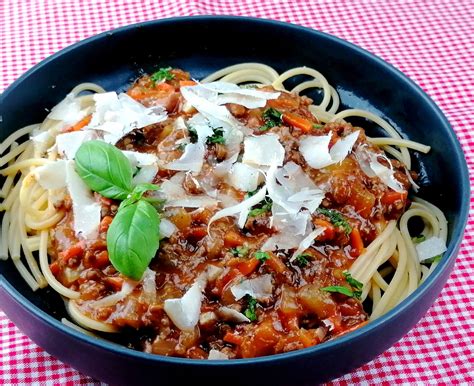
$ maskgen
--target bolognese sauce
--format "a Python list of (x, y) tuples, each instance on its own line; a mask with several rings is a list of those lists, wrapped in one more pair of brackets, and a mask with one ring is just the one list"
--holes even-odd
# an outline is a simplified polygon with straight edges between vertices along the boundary
[[(158, 251), (147, 269), (147, 284), (131, 280), (116, 270), (109, 260), (107, 249), (107, 232), (121, 203), (95, 193), (95, 200), (101, 204), (101, 219), (98, 237), (93, 240), (80, 240), (74, 232), (70, 198), (66, 197), (58, 206), (66, 215), (52, 230), (49, 250), (52, 272), (63, 285), (81, 294), (76, 306), (89, 318), (131, 331), (140, 336), (139, 349), (155, 354), (203, 359), (209, 358), (211, 352), (225, 358), (248, 358), (285, 352), (309, 347), (336, 338), (365, 324), (369, 318), (360, 299), (361, 285), (347, 272), (355, 260), (384, 228), (389, 220), (397, 220), (407, 207), (410, 181), (416, 174), (408, 175), (400, 161), (386, 159), (380, 149), (367, 140), (363, 129), (344, 122), (322, 123), (309, 111), (312, 99), (279, 90), (278, 97), (267, 101), (264, 107), (248, 108), (236, 103), (225, 103), (226, 110), (246, 129), (245, 137), (276, 136), (284, 150), (283, 165), (288, 165), (325, 192), (320, 205), (310, 213), (308, 227), (322, 230), (295, 255), (295, 248), (261, 248), (276, 233), (274, 204), (268, 196), (250, 208), (244, 223), (239, 226), (235, 216), (225, 216), (211, 221), (218, 211), (252, 197), (257, 191), (243, 191), (230, 182), (228, 172), (216, 173), (216, 166), (228, 159), (230, 150), (217, 126), (206, 142), (202, 166), (198, 172), (160, 168), (151, 183), (161, 186), (171, 180), (178, 185), (188, 200), (201, 196), (217, 197), (215, 205), (198, 207), (174, 206), (161, 208), (161, 216), (173, 225), (173, 233), (161, 240)], [(197, 141), (191, 126), (177, 127), (177, 119), (187, 121), (199, 112), (183, 99), (181, 88), (195, 85), (189, 74), (179, 69), (168, 69), (168, 75), (158, 81), (147, 75), (140, 78), (126, 91), (129, 96), (147, 107), (165, 107), (167, 120), (131, 131), (115, 145), (122, 150), (153, 154), (164, 164), (179, 160), (186, 151), (185, 145)], [(355, 153), (350, 153), (341, 161), (322, 168), (311, 168), (300, 150), (300, 139), (330, 135), (329, 150), (340, 140), (358, 131), (358, 136), (354, 146), (381, 155), (377, 162), (394, 170), (393, 178), (403, 187), (402, 191), (393, 191), (376, 176), (369, 177), (362, 169)], [(192, 328), (180, 329), (165, 310), (166, 299), (181, 299), (197, 281), (202, 293), (198, 320)], [(98, 301), (123, 291), (125, 285), (132, 286), (127, 295), (116, 302), (102, 304)], [(240, 142), (236, 160), (241, 160), (244, 145)], [(259, 91), (276, 92), (270, 85)], [(262, 167), (261, 176), (268, 172), (268, 168)], [(260, 179), (256, 190), (265, 182)], [(285, 234), (289, 238), (297, 235)]]

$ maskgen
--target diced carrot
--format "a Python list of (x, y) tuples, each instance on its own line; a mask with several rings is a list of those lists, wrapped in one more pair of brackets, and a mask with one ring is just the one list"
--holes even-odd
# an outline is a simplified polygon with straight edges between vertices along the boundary
[(291, 113), (284, 113), (282, 117), (283, 122), (299, 129), (306, 133), (308, 133), (312, 131), (313, 126), (313, 122), (307, 119)]
[(350, 327), (348, 329), (341, 331), (341, 328), (339, 328), (339, 332), (335, 333), (336, 334), (332, 337), (334, 338), (339, 337), (356, 330), (364, 326), (368, 323), (368, 321), (364, 321), (360, 323)]
[(60, 253), (60, 257), (63, 261), (67, 263), (70, 259), (78, 257), (83, 255), (84, 251), (84, 247), (82, 243), (78, 243), (74, 245), (73, 245), (66, 250)]
[(404, 200), (407, 198), (407, 194), (409, 194), (405, 191), (401, 192), (398, 192), (390, 190), (385, 192), (381, 199), (381, 202), (386, 205), (390, 205), (395, 203), (396, 201), (400, 200)]
[(124, 281), (123, 278), (119, 277), (112, 276), (110, 277), (106, 277), (104, 280), (106, 283), (116, 291), (120, 291), (122, 287)]
[(217, 292), (216, 294), (219, 295), (221, 294), (225, 286), (232, 280), (239, 275), (240, 275), (240, 271), (239, 270), (235, 268), (231, 268), (228, 272), (221, 276), (217, 279), (215, 284), (215, 288)]
[(270, 255), (270, 259), (266, 260), (265, 263), (268, 267), (277, 273), (282, 274), (286, 271), (288, 270), (288, 268), (280, 258), (276, 255), (270, 252), (267, 253)]
[(54, 276), (56, 276), (59, 272), (59, 266), (58, 261), (54, 261), (54, 262), (50, 264), (50, 267), (49, 265), (51, 271)]
[(163, 83), (157, 83), (154, 88), (155, 90), (159, 90), (160, 91), (169, 93), (174, 91), (175, 89), (173, 86), (165, 82), (161, 82)]
[(95, 268), (103, 268), (107, 266), (110, 262), (107, 250), (103, 250), (95, 255), (95, 260), (94, 264)]
[(198, 227), (194, 227), (190, 228), (188, 233), (187, 238), (190, 238), (194, 240), (199, 240), (206, 236), (207, 234), (207, 227), (205, 226), (196, 226)]
[(238, 263), (236, 267), (242, 274), (246, 276), (250, 274), (256, 270), (259, 265), (260, 261), (258, 259), (254, 258), (250, 258), (245, 261)]
[(317, 218), (316, 217), (313, 221), (314, 225), (325, 228), (324, 232), (320, 235), (317, 238), (318, 241), (326, 241), (333, 240), (335, 236), (336, 232), (335, 231), (335, 227), (328, 221), (323, 219)]
[(64, 132), (72, 132), (81, 130), (84, 127), (90, 123), (92, 116), (93, 115), (88, 115), (74, 125), (65, 129)]
[(224, 246), (230, 248), (231, 248), (243, 245), (245, 241), (244, 237), (237, 232), (232, 230), (230, 230), (225, 234), (224, 239)]
[(243, 337), (230, 332), (227, 332), (223, 338), (224, 341), (229, 343), (237, 345), (241, 345), (243, 341)]
[(352, 248), (351, 253), (352, 257), (358, 257), (362, 252), (364, 248), (363, 241), (358, 228), (354, 227), (353, 227), (351, 232), (350, 235), (350, 243)]
[(113, 220), (113, 217), (111, 216), (105, 216), (101, 221), (99, 228), (100, 233), (107, 232), (107, 231), (110, 225)]
[(272, 107), (278, 109), (297, 109), (299, 106), (299, 100), (291, 95), (286, 93), (281, 93), (279, 97), (279, 98), (267, 101), (267, 105), (268, 107)]
[(195, 81), (189, 80), (183, 80), (179, 81), (179, 83), (180, 87), (189, 86), (193, 86), (197, 84)]
[(299, 339), (303, 344), (304, 347), (310, 347), (318, 343), (318, 341), (312, 333), (311, 335), (311, 332), (305, 329), (300, 329), (298, 335), (299, 335)]

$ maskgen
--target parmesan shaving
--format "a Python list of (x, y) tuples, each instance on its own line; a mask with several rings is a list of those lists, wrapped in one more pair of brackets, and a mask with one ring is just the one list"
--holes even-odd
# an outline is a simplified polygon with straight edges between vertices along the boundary
[(83, 143), (97, 138), (96, 134), (92, 131), (84, 130), (86, 131), (81, 130), (57, 135), (56, 140), (57, 150), (59, 155), (63, 158), (70, 160), (74, 159), (76, 153), (79, 148)]
[(323, 233), (325, 231), (325, 227), (319, 227), (314, 230), (306, 237), (301, 241), (299, 245), (297, 250), (294, 253), (290, 259), (290, 262), (292, 262), (296, 259), (298, 255), (302, 254), (304, 251), (310, 247), (316, 237)]
[(272, 277), (269, 273), (256, 278), (245, 280), (231, 287), (230, 289), (236, 300), (241, 300), (244, 296), (249, 295), (259, 301), (264, 301), (268, 299), (272, 294), (273, 289), (272, 282)]
[(164, 309), (168, 316), (178, 328), (184, 331), (192, 331), (197, 324), (199, 320), (202, 298), (202, 284), (197, 280), (186, 293), (181, 298), (164, 300)]
[(95, 103), (95, 111), (87, 128), (96, 130), (100, 132), (105, 142), (114, 144), (125, 135), (135, 129), (141, 128), (149, 125), (161, 122), (166, 119), (167, 115), (165, 110), (160, 107), (147, 108), (143, 105), (124, 93), (118, 95), (114, 92), (98, 93), (93, 96)]
[[(257, 204), (264, 199), (267, 191), (266, 186), (263, 186), (256, 194), (244, 200), (238, 204), (233, 206), (222, 209), (213, 215), (209, 221), (208, 226), (208, 234), (210, 234), (209, 230), (212, 223), (217, 220), (226, 217), (235, 215), (245, 211), (248, 215), (248, 210), (253, 206)], [(242, 225), (242, 220), (239, 221), (239, 226)], [(245, 218), (248, 216), (244, 216)]]
[(251, 136), (244, 139), (244, 152), (242, 162), (246, 164), (264, 166), (270, 166), (274, 164), (277, 166), (282, 166), (285, 154), (285, 150), (279, 141), (278, 135), (274, 134), (264, 134), (266, 135), (255, 136)]
[(316, 169), (320, 169), (336, 163), (342, 162), (351, 151), (359, 135), (359, 130), (358, 130), (341, 139), (334, 144), (329, 151), (329, 146), (332, 134), (330, 134), (323, 136), (305, 136), (300, 141), (299, 149), (309, 166)]
[(426, 240), (420, 243), (415, 246), (419, 261), (422, 262), (433, 257), (440, 255), (446, 251), (447, 249), (445, 241), (441, 238), (437, 237), (431, 237)]
[(101, 208), (100, 204), (96, 202), (90, 190), (81, 178), (76, 172), (74, 168), (74, 161), (68, 161), (66, 167), (66, 183), (72, 202), (74, 220), (73, 224), (76, 236), (85, 238), (86, 239), (93, 239), (97, 237), (101, 216)]

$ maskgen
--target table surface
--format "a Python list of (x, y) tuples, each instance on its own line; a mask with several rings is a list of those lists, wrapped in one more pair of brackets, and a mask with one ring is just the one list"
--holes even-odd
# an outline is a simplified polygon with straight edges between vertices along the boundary
[[(435, 101), (448, 117), (463, 147), (471, 173), (471, 190), (474, 184), (474, 133), (474, 66), (474, 4), (471, 0), (454, 1), (386, 1), (382, 0), (362, 1), (267, 1), (257, 0), (137, 1), (115, 0), (111, 1), (43, 0), (2, 0), (0, 4), (1, 13), (0, 54), (2, 59), (0, 90), (4, 89), (25, 71), (49, 55), (79, 40), (110, 29), (136, 22), (174, 16), (216, 14), (242, 15), (274, 19), (302, 25), (332, 34), (361, 46), (397, 67), (422, 87)], [(440, 297), (414, 329), (393, 347), (368, 364), (333, 382), (336, 386), (351, 383), (380, 384), (473, 383), (473, 343), (474, 233), (473, 202), (471, 198), (471, 216), (454, 270)], [(100, 384), (49, 355), (23, 335), (0, 310), (0, 384)]]

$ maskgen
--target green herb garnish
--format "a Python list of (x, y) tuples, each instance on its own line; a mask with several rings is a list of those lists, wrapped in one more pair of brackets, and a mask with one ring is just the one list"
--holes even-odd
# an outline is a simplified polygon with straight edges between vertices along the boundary
[(325, 126), (322, 124), (313, 124), (313, 129), (317, 129), (318, 130), (323, 128)]
[(359, 298), (352, 290), (344, 286), (327, 286), (329, 287), (324, 287), (320, 289), (323, 291), (334, 293), (340, 293), (345, 295), (349, 297), (355, 297)]
[(430, 264), (441, 261), (442, 255), (436, 255), (436, 256), (429, 258), (421, 262), (421, 264)]
[(255, 206), (251, 211), (250, 209), (248, 216), (251, 217), (255, 217), (263, 214), (271, 210), (272, 206), (272, 200), (268, 198), (265, 198), (262, 202), (256, 205)]
[(229, 249), (231, 250), (230, 251), (234, 256), (239, 257), (246, 257), (249, 252), (249, 248), (245, 246), (238, 246), (234, 248)]
[(333, 209), (317, 208), (318, 213), (322, 214), (328, 217), (330, 221), (334, 226), (343, 228), (346, 234), (350, 234), (352, 230), (352, 228), (344, 217), (341, 213)]
[(360, 299), (362, 292), (363, 287), (363, 283), (357, 280), (351, 276), (351, 275), (348, 271), (344, 271), (343, 274), (345, 278), (349, 285), (353, 288), (354, 296), (355, 297), (359, 299)]
[(277, 110), (273, 108), (269, 108), (264, 111), (262, 117), (264, 121), (264, 125), (259, 128), (260, 131), (265, 131), (270, 129), (273, 127), (278, 126), (282, 124), (282, 116), (283, 114)]
[(270, 254), (269, 256), (268, 252), (258, 251), (254, 253), (254, 257), (258, 260), (263, 263), (264, 262), (269, 259), (270, 259)]
[(363, 283), (360, 282), (351, 276), (351, 275), (348, 271), (343, 272), (344, 277), (348, 283), (352, 288), (351, 290), (345, 286), (329, 286), (320, 289), (327, 292), (340, 293), (345, 295), (349, 297), (360, 299), (362, 294)]
[(198, 139), (197, 131), (196, 130), (193, 126), (189, 125), (187, 125), (187, 126), (189, 137), (191, 143), (196, 143)]
[(223, 136), (224, 132), (224, 130), (220, 127), (218, 128), (213, 128), (213, 135), (209, 137), (208, 138), (207, 142), (211, 144), (224, 144), (225, 142), (225, 140)]
[(75, 157), (75, 165), (76, 171), (89, 188), (105, 197), (122, 201), (116, 214), (107, 232), (107, 249), (111, 263), (121, 273), (135, 280), (140, 280), (143, 274), (159, 247), (159, 230), (160, 217), (152, 203), (157, 201), (143, 196), (146, 191), (159, 189), (156, 185), (146, 184), (132, 185), (133, 169), (128, 160), (119, 149), (107, 143), (93, 140), (83, 143), (79, 148)]
[(295, 260), (298, 265), (302, 267), (305, 267), (309, 262), (308, 258), (311, 258), (312, 256), (308, 254), (301, 254), (297, 256)]
[(166, 67), (168, 68), (161, 68), (150, 76), (150, 78), (153, 83), (154, 84), (163, 80), (170, 80), (174, 79), (175, 75), (170, 72), (172, 68), (170, 67)]
[(417, 235), (419, 236), (412, 237), (412, 239), (413, 243), (417, 244), (422, 242), (426, 240), (426, 237), (423, 235)]
[(256, 321), (257, 319), (256, 311), (257, 303), (258, 305), (257, 300), (249, 295), (247, 295), (247, 308), (244, 312), (244, 315), (251, 321)]

